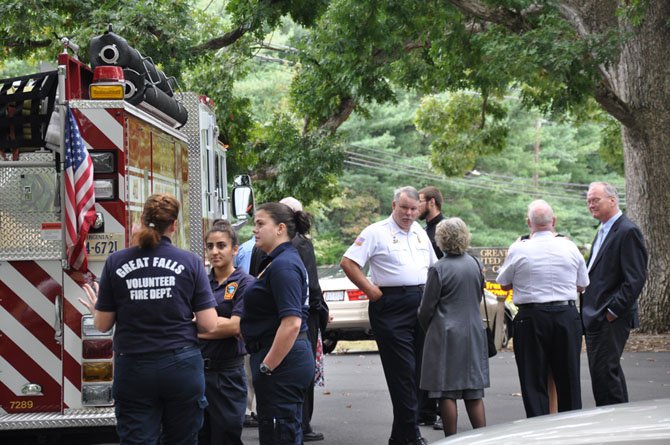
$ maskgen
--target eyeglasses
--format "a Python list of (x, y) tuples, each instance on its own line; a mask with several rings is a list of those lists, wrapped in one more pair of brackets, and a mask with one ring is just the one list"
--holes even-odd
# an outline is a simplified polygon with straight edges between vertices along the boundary
[(587, 205), (598, 205), (604, 199), (611, 199), (611, 197), (607, 197), (605, 198), (595, 198), (587, 199), (586, 202)]

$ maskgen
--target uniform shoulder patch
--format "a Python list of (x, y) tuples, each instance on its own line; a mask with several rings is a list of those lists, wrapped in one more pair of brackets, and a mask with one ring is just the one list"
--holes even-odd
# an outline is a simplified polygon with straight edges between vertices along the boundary
[(355, 245), (360, 246), (365, 242), (365, 238), (359, 236), (354, 242)]
[(238, 287), (238, 282), (234, 282), (229, 284), (226, 286), (226, 291), (224, 296), (224, 300), (229, 300), (233, 299), (235, 294)]

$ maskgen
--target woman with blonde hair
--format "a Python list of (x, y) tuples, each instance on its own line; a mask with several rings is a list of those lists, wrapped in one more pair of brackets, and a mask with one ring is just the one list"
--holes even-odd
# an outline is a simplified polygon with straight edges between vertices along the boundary
[(444, 253), (443, 257), (429, 269), (426, 285), (418, 313), (419, 322), (426, 333), (423, 352), (423, 364), (421, 372), (420, 388), (429, 392), (429, 397), (440, 399), (440, 410), (445, 436), (455, 434), (457, 429), (457, 399), (463, 399), (472, 427), (477, 428), (486, 426), (484, 403), (484, 388), (489, 387), (489, 368), (486, 336), (480, 313), (480, 305), (484, 280), (478, 260), (466, 253), (472, 236), (461, 218), (447, 218), (437, 225), (435, 237), (436, 243)]

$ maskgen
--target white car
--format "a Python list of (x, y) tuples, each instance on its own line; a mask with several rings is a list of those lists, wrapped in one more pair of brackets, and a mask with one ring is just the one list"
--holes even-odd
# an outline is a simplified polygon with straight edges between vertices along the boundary
[(619, 404), (542, 416), (495, 425), (462, 433), (434, 442), (433, 445), (502, 445), (506, 444), (515, 445), (520, 444), (529, 445), (540, 444), (545, 445), (590, 444), (647, 444), (651, 445), (670, 444), (670, 398)]
[[(370, 324), (368, 314), (368, 307), (369, 303), (367, 295), (360, 290), (338, 269), (334, 275), (322, 278), (319, 281), (325, 300), (329, 307), (332, 320), (329, 324), (323, 338), (324, 353), (331, 353), (335, 348), (338, 341), (373, 340), (374, 336)], [(498, 326), (498, 320), (502, 317), (502, 325), (496, 337), (497, 348), (507, 347), (513, 332), (511, 322), (516, 312), (516, 308), (509, 304), (505, 304), (504, 311), (499, 310), (499, 299), (492, 293), (485, 291), (491, 329), (495, 333)], [(482, 319), (485, 320), (483, 303), (481, 309)]]

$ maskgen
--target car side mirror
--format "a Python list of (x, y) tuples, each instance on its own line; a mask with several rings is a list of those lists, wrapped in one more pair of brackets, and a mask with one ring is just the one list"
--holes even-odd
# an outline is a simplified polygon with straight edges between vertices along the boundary
[(254, 199), (253, 190), (251, 186), (251, 178), (247, 175), (240, 175), (235, 177), (234, 181), (234, 185), (232, 193), (232, 206), (234, 215), (238, 219), (244, 220), (252, 218), (254, 214)]

